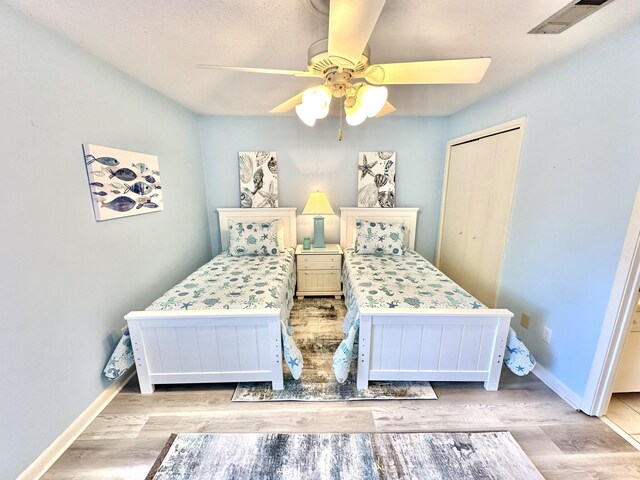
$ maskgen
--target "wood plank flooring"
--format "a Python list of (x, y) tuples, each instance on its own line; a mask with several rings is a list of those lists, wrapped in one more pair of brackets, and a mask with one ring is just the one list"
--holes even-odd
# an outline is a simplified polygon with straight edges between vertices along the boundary
[(640, 442), (640, 393), (618, 393), (613, 395), (607, 412), (605, 416), (627, 434), (631, 436), (635, 441)]
[(498, 392), (486, 392), (480, 383), (432, 383), (439, 400), (410, 400), (309, 403), (301, 402), (229, 402), (236, 384), (157, 386), (153, 395), (140, 395), (135, 376), (42, 478), (46, 480), (144, 479), (171, 433), (204, 432), (310, 432), (320, 433), (343, 432), (509, 431), (547, 479), (640, 479), (640, 453), (599, 419), (575, 411), (533, 375), (518, 377), (504, 369)]

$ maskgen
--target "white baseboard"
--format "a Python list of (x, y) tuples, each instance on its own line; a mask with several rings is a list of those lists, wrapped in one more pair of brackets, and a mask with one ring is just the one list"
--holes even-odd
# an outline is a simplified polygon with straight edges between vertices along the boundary
[(549, 371), (537, 363), (532, 372), (544, 383), (552, 390), (564, 400), (573, 408), (579, 410), (582, 402), (582, 398), (563, 383)]
[(46, 472), (109, 403), (122, 389), (131, 378), (136, 371), (133, 367), (130, 372), (125, 373), (104, 390), (74, 422), (55, 440), (51, 444), (16, 480), (29, 480), (38, 479), (46, 473)]

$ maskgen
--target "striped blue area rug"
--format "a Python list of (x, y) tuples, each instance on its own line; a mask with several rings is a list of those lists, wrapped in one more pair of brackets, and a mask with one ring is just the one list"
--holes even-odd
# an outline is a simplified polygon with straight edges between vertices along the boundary
[(514, 479), (523, 480), (544, 479), (508, 431), (479, 433), (343, 434), (223, 434), (189, 433), (173, 435), (148, 475), (146, 480), (230, 480), (315, 479), (319, 480), (434, 479), (443, 480)]

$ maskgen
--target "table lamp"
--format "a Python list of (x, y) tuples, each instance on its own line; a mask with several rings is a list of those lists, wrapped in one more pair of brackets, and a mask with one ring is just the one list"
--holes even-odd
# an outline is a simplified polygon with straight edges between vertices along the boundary
[(309, 197), (302, 213), (304, 215), (316, 215), (314, 218), (314, 237), (313, 248), (325, 248), (326, 246), (324, 239), (324, 219), (323, 215), (334, 215), (334, 212), (324, 192), (312, 192)]

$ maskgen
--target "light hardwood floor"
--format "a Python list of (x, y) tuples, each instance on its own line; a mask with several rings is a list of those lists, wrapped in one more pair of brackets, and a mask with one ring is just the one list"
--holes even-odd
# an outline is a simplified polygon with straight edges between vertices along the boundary
[(640, 393), (619, 393), (613, 395), (606, 416), (612, 422), (638, 442), (640, 442)]
[[(599, 419), (575, 411), (533, 375), (518, 377), (504, 369), (498, 392), (486, 392), (480, 383), (432, 383), (439, 400), (404, 400), (308, 403), (300, 402), (230, 402), (235, 384), (172, 386), (157, 386), (154, 395), (140, 395), (135, 376), (42, 478), (49, 480), (144, 479), (171, 433), (203, 432), (402, 432), (457, 431), (509, 431), (547, 479), (640, 479), (640, 453)], [(294, 306), (310, 309), (307, 298)]]

